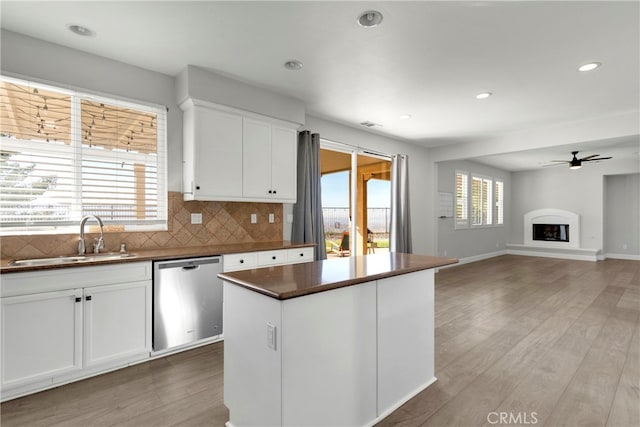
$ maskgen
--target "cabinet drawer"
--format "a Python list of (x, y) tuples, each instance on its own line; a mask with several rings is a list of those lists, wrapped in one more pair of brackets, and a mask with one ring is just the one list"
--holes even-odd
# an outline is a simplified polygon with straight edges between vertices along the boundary
[(283, 264), (287, 262), (287, 255), (286, 250), (276, 250), (272, 251), (266, 251), (258, 253), (258, 262), (259, 266), (266, 266)]
[(12, 273), (3, 275), (0, 290), (0, 296), (3, 297), (57, 291), (76, 288), (83, 288), (127, 282), (150, 280), (152, 274), (151, 261), (131, 262), (94, 266), (74, 267), (27, 272)]
[(303, 248), (287, 249), (287, 262), (291, 264), (294, 263), (309, 262), (314, 260), (314, 247), (301, 247)]
[(237, 254), (231, 254), (223, 256), (223, 269), (225, 272), (232, 271), (255, 268), (258, 264), (258, 258), (257, 253), (241, 253)]

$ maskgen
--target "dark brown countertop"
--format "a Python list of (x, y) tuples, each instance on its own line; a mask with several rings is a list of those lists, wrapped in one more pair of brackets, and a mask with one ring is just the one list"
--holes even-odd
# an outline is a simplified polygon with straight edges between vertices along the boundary
[(458, 259), (399, 253), (385, 253), (334, 259), (281, 266), (260, 268), (219, 274), (219, 278), (279, 300), (284, 300), (324, 291), (408, 273), (457, 263)]
[(114, 260), (73, 262), (47, 265), (27, 266), (14, 266), (10, 265), (11, 259), (4, 259), (0, 261), (0, 274), (51, 269), (85, 266), (110, 264), (128, 262), (151, 261), (186, 258), (199, 257), (271, 250), (288, 249), (315, 246), (315, 244), (299, 243), (287, 241), (275, 241), (273, 242), (258, 242), (188, 247), (156, 249), (150, 250), (135, 250), (129, 251), (135, 256)]

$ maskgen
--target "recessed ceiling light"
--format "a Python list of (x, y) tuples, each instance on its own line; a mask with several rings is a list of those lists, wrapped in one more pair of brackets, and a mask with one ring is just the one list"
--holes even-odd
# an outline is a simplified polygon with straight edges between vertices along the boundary
[(578, 69), (578, 71), (585, 72), (594, 70), (598, 68), (602, 65), (600, 62), (593, 62), (582, 65)]
[(289, 60), (284, 63), (284, 67), (289, 70), (298, 70), (302, 69), (303, 65), (301, 61), (295, 60)]
[(78, 35), (87, 37), (91, 37), (95, 35), (95, 32), (88, 28), (83, 26), (72, 24), (73, 25), (68, 25), (67, 28), (72, 32)]
[(373, 10), (363, 12), (358, 18), (357, 21), (360, 26), (367, 28), (374, 27), (378, 25), (382, 22), (383, 18), (382, 14), (380, 12)]
[(478, 93), (476, 96), (476, 98), (480, 100), (489, 98), (493, 94), (490, 92), (481, 92), (483, 93)]
[(409, 114), (404, 114), (398, 117), (401, 118), (399, 119), (406, 120), (411, 119), (413, 117)]

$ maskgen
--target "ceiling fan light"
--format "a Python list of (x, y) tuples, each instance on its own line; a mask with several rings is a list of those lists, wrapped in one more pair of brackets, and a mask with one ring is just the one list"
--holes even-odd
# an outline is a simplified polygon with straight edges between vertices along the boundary
[(571, 165), (570, 168), (570, 169), (575, 170), (580, 169), (582, 166), (579, 164), (575, 165)]

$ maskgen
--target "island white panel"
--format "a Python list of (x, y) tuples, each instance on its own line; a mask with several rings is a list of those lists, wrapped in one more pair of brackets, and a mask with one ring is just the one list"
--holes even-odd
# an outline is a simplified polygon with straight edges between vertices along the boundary
[[(234, 426), (282, 426), (281, 401), (281, 358), (280, 343), (281, 321), (281, 302), (277, 300), (238, 286), (224, 282), (224, 296), (223, 321), (225, 326), (224, 357), (224, 402), (230, 412), (230, 420)], [(267, 323), (275, 326), (275, 348), (269, 347), (267, 340)]]
[(378, 316), (377, 320), (378, 330), (377, 350), (378, 354), (378, 415), (384, 415), (396, 408), (435, 380), (434, 371), (434, 269), (377, 280)]
[(283, 338), (282, 342), (283, 362), (283, 426), (361, 426), (370, 423), (376, 416), (376, 282), (361, 284), (283, 301)]

